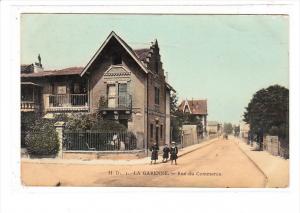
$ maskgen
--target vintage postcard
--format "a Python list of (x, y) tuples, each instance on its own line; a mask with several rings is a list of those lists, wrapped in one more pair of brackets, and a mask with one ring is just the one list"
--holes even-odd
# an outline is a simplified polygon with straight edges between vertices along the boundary
[(156, 187), (247, 188), (289, 188), (289, 15), (220, 15), (114, 14), (22, 13), (20, 19), (20, 34), (21, 48), (20, 63), (21, 169), (21, 181), (24, 186), (59, 186)]

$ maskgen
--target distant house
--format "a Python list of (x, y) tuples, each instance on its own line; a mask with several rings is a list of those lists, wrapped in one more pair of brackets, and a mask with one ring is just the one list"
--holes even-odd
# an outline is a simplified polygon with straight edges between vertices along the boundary
[(244, 138), (248, 138), (248, 134), (250, 130), (250, 125), (245, 123), (246, 122), (241, 121), (239, 125), (240, 127), (240, 137)]
[(221, 128), (221, 124), (219, 122), (215, 121), (208, 121), (207, 124), (207, 131), (209, 135), (212, 134), (218, 134), (216, 133), (220, 132)]
[(138, 137), (138, 148), (144, 148), (151, 143), (156, 142), (160, 145), (170, 142), (170, 92), (175, 90), (166, 82), (157, 41), (153, 42), (151, 46), (147, 48), (134, 50), (122, 39), (115, 32), (111, 32), (104, 42), (87, 64), (83, 67), (72, 67), (58, 70), (44, 71), (39, 56), (39, 63), (21, 66), (21, 113), (38, 113), (42, 116), (47, 116), (59, 113), (94, 113), (99, 110), (104, 119), (114, 120), (124, 125)]
[(179, 110), (183, 112), (191, 115), (200, 122), (202, 123), (204, 133), (207, 133), (207, 117), (208, 113), (207, 108), (207, 100), (195, 100), (191, 99), (193, 100), (185, 100), (181, 102), (179, 106)]

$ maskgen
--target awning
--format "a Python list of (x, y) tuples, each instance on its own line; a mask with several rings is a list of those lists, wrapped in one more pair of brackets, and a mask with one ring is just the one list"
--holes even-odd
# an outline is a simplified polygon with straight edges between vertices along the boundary
[(41, 85), (36, 84), (32, 82), (21, 82), (21, 85), (29, 85), (41, 87)]

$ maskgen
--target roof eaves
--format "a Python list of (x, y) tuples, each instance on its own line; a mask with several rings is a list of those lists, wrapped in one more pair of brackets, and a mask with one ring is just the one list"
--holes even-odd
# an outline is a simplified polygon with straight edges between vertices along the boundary
[(169, 83), (165, 82), (166, 83), (166, 87), (170, 90), (174, 92), (176, 92), (176, 91)]

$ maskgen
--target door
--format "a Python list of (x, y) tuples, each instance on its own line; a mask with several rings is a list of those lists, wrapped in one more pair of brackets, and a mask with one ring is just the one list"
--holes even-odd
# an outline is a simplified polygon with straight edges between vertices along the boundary
[(116, 85), (108, 85), (108, 107), (111, 108), (115, 108), (116, 106)]

